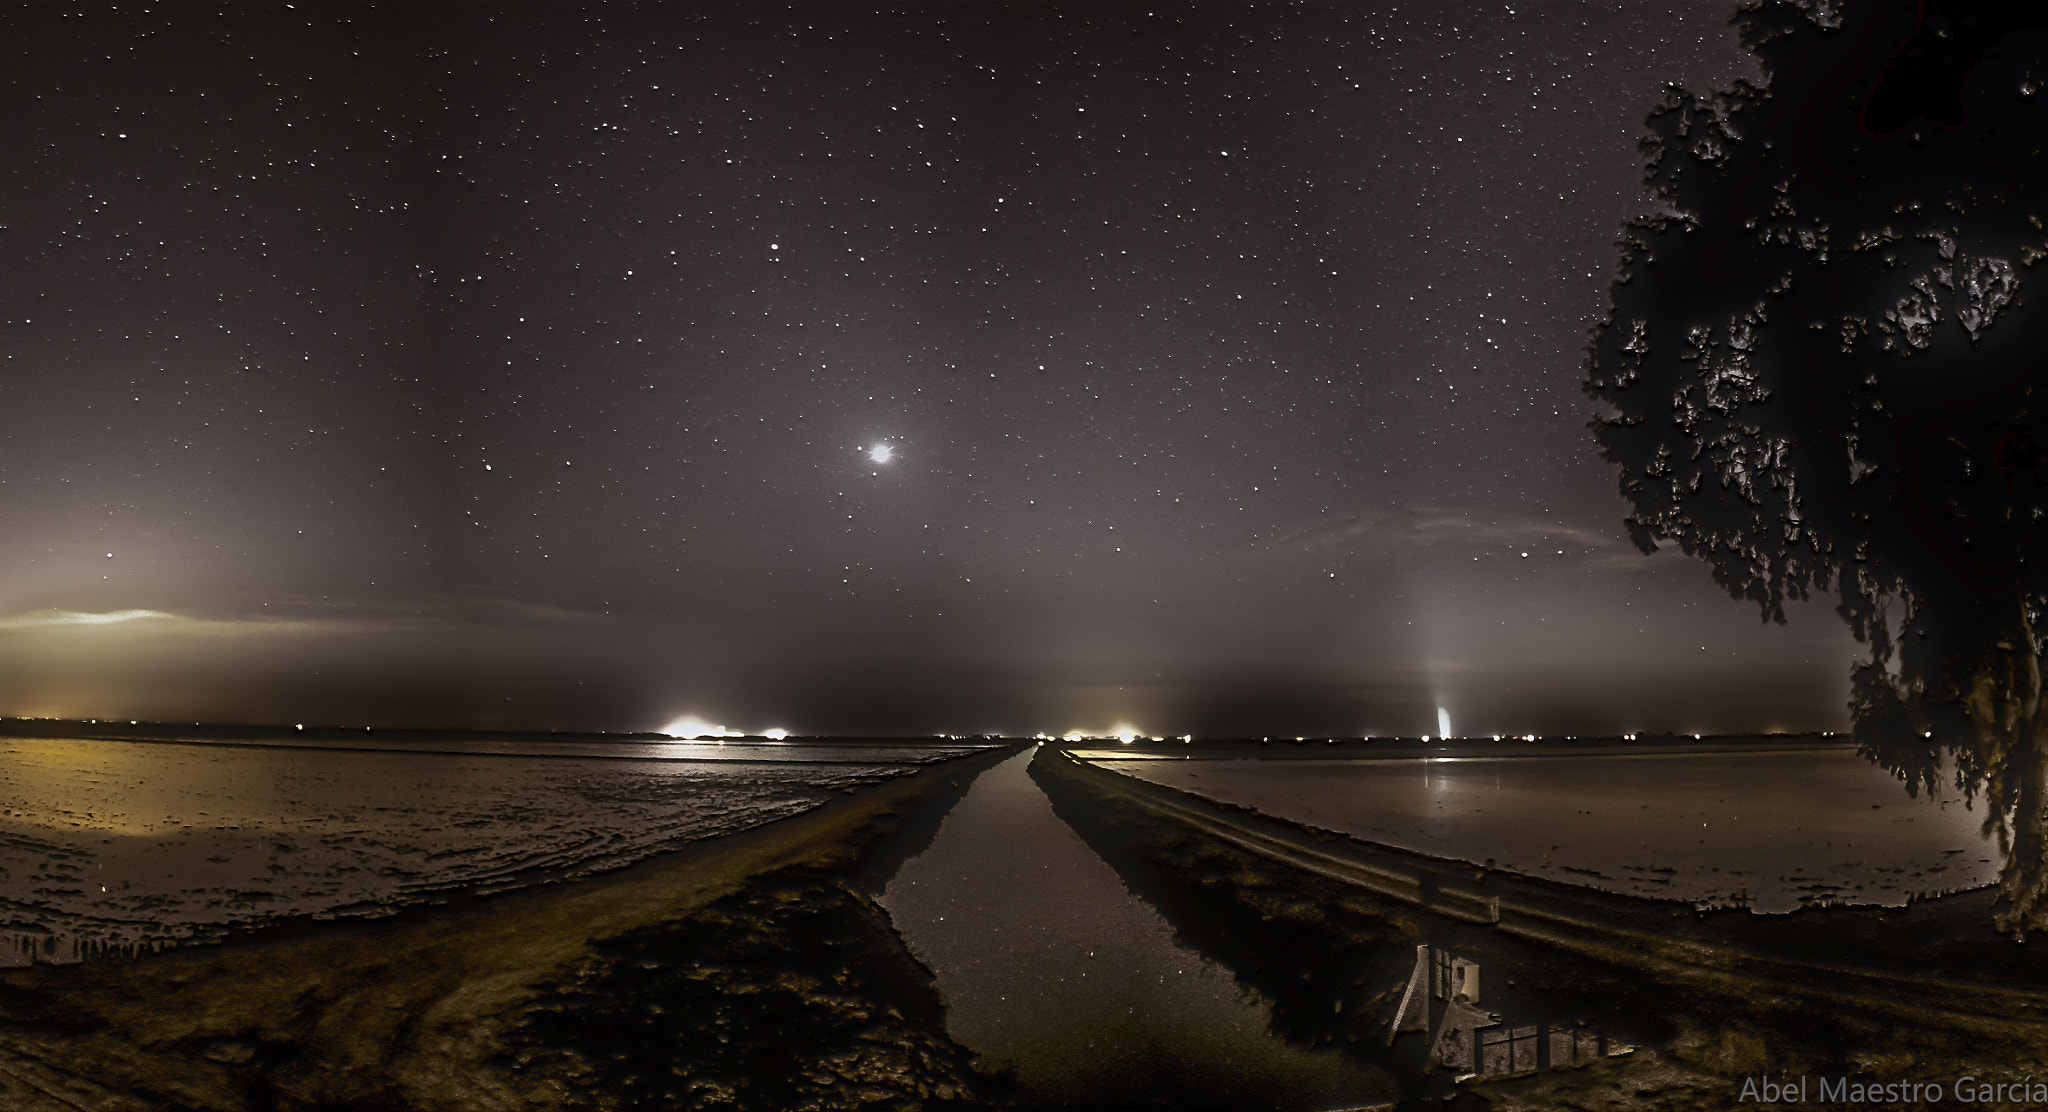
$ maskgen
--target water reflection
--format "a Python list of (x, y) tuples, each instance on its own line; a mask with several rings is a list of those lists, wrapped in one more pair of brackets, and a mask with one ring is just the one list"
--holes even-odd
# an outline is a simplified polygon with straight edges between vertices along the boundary
[(933, 971), (947, 1003), (947, 1027), (953, 1037), (981, 1055), (984, 1064), (1012, 1068), (1038, 1099), (1060, 1108), (1316, 1110), (1382, 1103), (1397, 1092), (1383, 1070), (1322, 1048), (1295, 1046), (1270, 1034), (1271, 1004), (1200, 953), (1175, 944), (1169, 926), (1061, 823), (1025, 770), (1029, 752), (981, 775), (941, 828), (930, 849), (901, 868), (881, 900), (912, 952)]
[(1983, 813), (1968, 811), (1958, 793), (1931, 789), (1914, 796), (1844, 743), (1838, 747), (1740, 751), (1647, 750), (1562, 751), (1550, 756), (1498, 756), (1491, 746), (1460, 756), (1272, 761), (1221, 758), (1176, 762), (1098, 761), (1101, 766), (1294, 821), (1436, 856), (1497, 864), (1504, 871), (1634, 895), (1777, 912), (1830, 901), (1901, 905), (1914, 897), (1988, 885), (1999, 876), (1995, 849), (1980, 834)]
[(1988, 1069), (2048, 1052), (2048, 956), (1996, 936), (1985, 913), (1994, 895), (1989, 889), (1898, 907), (1829, 907), (1770, 917), (1570, 887), (1381, 847), (1210, 803), (1058, 757), (1042, 757), (1031, 770), (1058, 815), (1173, 927), (1178, 940), (1203, 952), (1272, 1004), (1273, 1031), (1298, 1046), (1335, 1049), (1390, 1072), (1409, 1098), (1444, 1098), (1472, 1088), (1526, 1107), (1576, 1106), (1615, 1089), (1660, 1098), (1659, 1108), (1731, 1104), (1742, 1077), (1766, 1073), (1908, 1076), (1920, 1061)]
[(1456, 1081), (1517, 1076), (1542, 1070), (1582, 1067), (1602, 1059), (1634, 1054), (1635, 1046), (1609, 1038), (1582, 1022), (1554, 1020), (1530, 1021), (1542, 1006), (1534, 1001), (1510, 1000), (1505, 1014), (1487, 1009), (1483, 994), (1482, 967), (1442, 946), (1416, 945), (1414, 967), (1388, 1025), (1387, 1044), (1392, 1047), (1409, 1033), (1427, 1035), (1424, 1071), (1448, 1070)]

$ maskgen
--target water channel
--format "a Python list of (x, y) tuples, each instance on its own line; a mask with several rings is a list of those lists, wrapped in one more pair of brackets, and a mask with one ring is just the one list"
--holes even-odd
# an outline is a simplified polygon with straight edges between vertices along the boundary
[(1398, 1095), (1390, 1075), (1337, 1052), (1300, 1050), (1269, 1033), (1272, 1007), (1213, 961), (1177, 942), (1172, 928), (1062, 822), (1025, 771), (1033, 755), (1029, 750), (982, 774), (944, 822), (927, 851), (902, 866), (881, 899), (911, 951), (933, 971), (948, 1007), (948, 1032), (990, 1066), (1007, 1066), (1042, 1099), (1071, 1107), (1341, 1109), (1381, 1104)]

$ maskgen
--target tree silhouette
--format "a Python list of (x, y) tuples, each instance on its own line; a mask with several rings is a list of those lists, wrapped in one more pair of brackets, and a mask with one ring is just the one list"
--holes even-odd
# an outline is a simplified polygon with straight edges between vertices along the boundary
[(1736, 17), (1744, 46), (1758, 56), (1768, 83), (1695, 96), (1673, 87), (1649, 119), (1645, 175), (1661, 207), (1625, 228), (1610, 315), (1589, 344), (1586, 390), (1608, 409), (1593, 424), (1605, 458), (1619, 467), (1632, 538), (1646, 553), (1665, 540), (1708, 562), (1719, 585), (1782, 623), (1784, 600), (1834, 588), (1848, 626), (1871, 654), (1852, 671), (1852, 707), (1861, 751), (1917, 791), (1952, 778), (2005, 850), (1997, 925), (2019, 934), (2048, 924), (2048, 710), (2042, 675), (2048, 628), (2048, 554), (2038, 552), (2048, 513), (2042, 465), (2048, 446), (2048, 311), (2033, 266), (2047, 255), (2048, 29), (1987, 3), (1887, 1), (1837, 8), (1827, 0), (1759, 3)]

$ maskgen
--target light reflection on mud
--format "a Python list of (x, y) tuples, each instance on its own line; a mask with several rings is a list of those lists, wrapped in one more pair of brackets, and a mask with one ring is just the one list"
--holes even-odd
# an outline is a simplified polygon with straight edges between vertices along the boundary
[(376, 916), (454, 893), (485, 894), (617, 868), (686, 841), (722, 834), (807, 810), (843, 790), (901, 775), (939, 753), (863, 747), (870, 759), (895, 755), (902, 763), (847, 764), (845, 751), (826, 750), (815, 764), (792, 746), (774, 752), (782, 761), (738, 763), (572, 758), (570, 747), (541, 745), (518, 757), (497, 742), (491, 755), (88, 740), (0, 739), (0, 964), (77, 960), (208, 938), (297, 916)]

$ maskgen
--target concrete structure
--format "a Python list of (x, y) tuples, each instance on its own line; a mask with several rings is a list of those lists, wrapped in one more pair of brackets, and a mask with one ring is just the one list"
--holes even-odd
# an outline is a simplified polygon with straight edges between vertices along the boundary
[(1634, 1047), (1603, 1038), (1599, 1032), (1575, 1023), (1509, 1020), (1482, 1007), (1480, 966), (1427, 943), (1416, 946), (1416, 962), (1396, 1013), (1388, 1024), (1386, 1040), (1389, 1047), (1404, 1033), (1422, 1032), (1429, 1036), (1428, 1068), (1449, 1070), (1456, 1079), (1513, 1076), (1542, 1070), (1581, 1066), (1600, 1058), (1631, 1053)]

